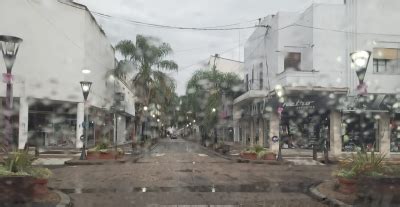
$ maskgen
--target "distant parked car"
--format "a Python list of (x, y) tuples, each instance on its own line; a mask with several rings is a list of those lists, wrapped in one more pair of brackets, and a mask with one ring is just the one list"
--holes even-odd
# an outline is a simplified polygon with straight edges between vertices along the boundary
[(170, 138), (173, 139), (177, 139), (178, 138), (177, 134), (173, 133), (173, 135), (172, 133)]

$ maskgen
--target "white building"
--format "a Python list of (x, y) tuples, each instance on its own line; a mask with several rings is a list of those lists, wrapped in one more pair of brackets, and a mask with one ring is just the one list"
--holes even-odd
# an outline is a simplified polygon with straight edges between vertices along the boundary
[[(114, 92), (123, 92), (125, 99), (125, 109), (117, 118), (119, 124), (118, 142), (121, 143), (131, 139), (130, 133), (125, 130), (135, 112), (133, 94), (124, 82), (118, 79), (111, 81), (106, 79), (106, 73), (115, 68), (116, 62), (114, 49), (108, 40), (104, 32), (86, 7), (68, 0), (29, 0), (25, 1), (3, 0), (0, 4), (0, 30), (2, 35), (16, 36), (23, 39), (12, 72), (14, 76), (14, 103), (15, 114), (13, 118), (15, 144), (22, 148), (28, 140), (34, 142), (39, 142), (39, 145), (47, 147), (81, 147), (82, 143), (79, 138), (83, 133), (82, 123), (84, 119), (84, 107), (82, 91), (79, 82), (84, 80), (94, 82), (88, 97), (90, 127), (89, 132), (89, 143), (93, 143), (103, 139), (115, 140), (115, 132), (113, 120), (113, 114), (109, 110), (114, 101)], [(5, 84), (2, 85), (4, 89), (0, 91), (0, 97), (5, 97)], [(83, 69), (90, 70), (90, 74), (82, 74)], [(5, 71), (4, 63), (0, 63), (0, 70)]]
[[(398, 144), (400, 119), (398, 110), (400, 87), (400, 28), (394, 26), (399, 18), (400, 2), (395, 0), (376, 1), (372, 0), (347, 0), (333, 4), (313, 4), (303, 12), (282, 12), (265, 17), (245, 44), (245, 68), (247, 72), (245, 79), (248, 91), (234, 101), (234, 118), (238, 123), (235, 128), (235, 140), (249, 145), (260, 144), (277, 151), (278, 143), (271, 141), (274, 136), (283, 138), (289, 147), (300, 148), (308, 148), (315, 138), (326, 137), (332, 155), (336, 156), (345, 154), (362, 145), (371, 149), (374, 145), (376, 150), (394, 155), (400, 150)], [(368, 87), (368, 95), (357, 96), (358, 77), (351, 65), (350, 53), (361, 50), (372, 51), (364, 82)], [(282, 113), (280, 117), (278, 110)], [(364, 103), (359, 102), (365, 99)], [(358, 105), (363, 105), (362, 109)]]
[[(225, 142), (233, 142), (234, 134), (233, 110), (233, 98), (225, 95), (227, 94), (222, 94), (222, 105), (218, 108), (219, 116), (217, 127), (218, 130), (217, 133), (219, 139)], [(215, 67), (215, 69), (221, 72), (226, 73), (232, 73), (237, 74), (239, 78), (243, 80), (245, 72), (243, 62), (224, 58), (217, 54), (210, 57), (208, 64), (208, 68), (211, 70)]]

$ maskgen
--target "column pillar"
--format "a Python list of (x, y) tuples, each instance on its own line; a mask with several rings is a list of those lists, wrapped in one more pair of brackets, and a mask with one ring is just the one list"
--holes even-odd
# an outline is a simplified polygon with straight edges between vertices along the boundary
[(84, 103), (78, 103), (77, 106), (77, 116), (76, 139), (76, 148), (81, 148), (83, 147), (83, 143), (80, 139), (80, 136), (84, 133), (82, 124), (84, 120)]
[(333, 157), (339, 157), (341, 154), (342, 145), (341, 118), (341, 113), (337, 111), (331, 111), (330, 114), (330, 155)]
[(25, 146), (28, 140), (28, 123), (29, 109), (29, 105), (26, 97), (25, 96), (21, 96), (20, 98), (19, 115), (19, 123), (18, 142), (18, 147), (19, 149), (23, 149)]
[(386, 158), (390, 158), (390, 114), (388, 113), (380, 113), (380, 118), (378, 121), (378, 136), (376, 137), (377, 143), (379, 147), (379, 152), (383, 154), (386, 154)]
[(272, 112), (270, 117), (269, 126), (270, 131), (269, 129), (270, 147), (271, 151), (277, 154), (278, 154), (279, 148), (279, 142), (272, 142), (272, 137), (277, 136), (275, 137), (281, 138), (280, 135), (279, 131), (280, 121), (279, 115), (273, 112)]

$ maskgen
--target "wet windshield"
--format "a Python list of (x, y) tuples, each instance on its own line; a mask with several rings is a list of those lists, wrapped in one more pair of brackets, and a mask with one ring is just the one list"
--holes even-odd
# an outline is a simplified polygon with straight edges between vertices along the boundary
[(113, 0), (1, 0), (0, 5), (0, 101), (0, 206), (255, 206), (328, 206), (345, 205), (368, 206), (400, 206), (400, 170), (399, 164), (400, 140), (400, 30), (398, 26), (400, 4), (399, 0), (283, 0), (279, 1), (263, 0), (243, 1), (239, 0), (201, 1), (167, 0)]

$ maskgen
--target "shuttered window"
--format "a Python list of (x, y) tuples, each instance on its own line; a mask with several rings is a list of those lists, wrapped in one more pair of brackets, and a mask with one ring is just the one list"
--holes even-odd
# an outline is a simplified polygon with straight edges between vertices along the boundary
[(399, 74), (400, 74), (400, 50), (396, 48), (374, 48), (373, 53), (373, 71), (376, 73)]
[(301, 58), (301, 53), (299, 52), (288, 52), (284, 60), (284, 70), (294, 70), (298, 71), (300, 70)]

